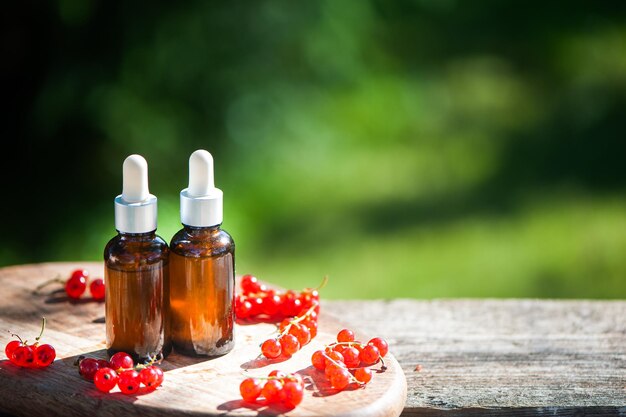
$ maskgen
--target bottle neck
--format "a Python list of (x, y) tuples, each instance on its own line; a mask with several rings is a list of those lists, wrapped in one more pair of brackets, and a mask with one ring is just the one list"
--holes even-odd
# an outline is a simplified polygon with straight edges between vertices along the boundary
[(185, 225), (183, 223), (183, 228), (187, 234), (194, 236), (198, 236), (203, 235), (210, 234), (219, 230), (220, 230), (220, 228), (221, 224), (216, 225), (208, 227), (200, 227)]
[(154, 230), (154, 231), (142, 233), (129, 233), (118, 231), (119, 236), (124, 240), (144, 241), (148, 241), (152, 240), (156, 238), (156, 230)]

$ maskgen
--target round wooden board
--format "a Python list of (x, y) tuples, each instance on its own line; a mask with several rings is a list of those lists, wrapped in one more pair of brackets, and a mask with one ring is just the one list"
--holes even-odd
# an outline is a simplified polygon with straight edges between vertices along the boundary
[[(80, 354), (105, 359), (104, 304), (87, 299), (72, 303), (60, 292), (33, 295), (32, 290), (41, 283), (58, 275), (65, 278), (75, 268), (87, 268), (94, 277), (103, 275), (103, 265), (99, 263), (47, 263), (0, 268), (0, 335), (1, 347), (10, 340), (9, 330), (31, 340), (38, 334), (42, 315), (49, 319), (43, 341), (56, 347), (57, 359), (48, 369), (19, 369), (7, 360), (3, 348), (0, 357), (0, 411), (16, 415), (76, 416), (81, 415), (116, 416), (131, 414), (150, 416), (186, 415), (201, 416), (233, 415), (242, 416), (257, 416), (283, 414), (291, 416), (396, 416), (400, 414), (406, 401), (406, 379), (396, 359), (389, 353), (385, 359), (388, 369), (381, 373), (374, 373), (372, 380), (365, 388), (337, 392), (331, 388), (323, 375), (311, 366), (310, 357), (314, 351), (333, 341), (337, 332), (343, 327), (351, 327), (324, 312), (323, 300), (318, 336), (290, 359), (267, 360), (258, 358), (260, 351), (258, 345), (276, 330), (273, 324), (241, 324), (236, 326), (236, 346), (230, 354), (212, 360), (191, 358), (173, 353), (160, 365), (165, 372), (164, 384), (155, 392), (130, 396), (115, 392), (104, 394), (96, 390), (93, 384), (81, 378), (74, 363)], [(306, 376), (304, 401), (293, 410), (242, 402), (238, 389), (240, 383), (246, 376), (265, 376), (274, 368)], [(369, 336), (355, 329), (359, 340), (368, 340)]]

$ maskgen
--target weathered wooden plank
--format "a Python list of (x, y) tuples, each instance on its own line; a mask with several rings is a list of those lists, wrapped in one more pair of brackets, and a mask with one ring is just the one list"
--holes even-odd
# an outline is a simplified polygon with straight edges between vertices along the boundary
[[(571, 416), (576, 415), (626, 415), (626, 301), (486, 300), (437, 300), (433, 301), (395, 300), (391, 301), (329, 301), (325, 307), (328, 311), (389, 340), (392, 351), (400, 363), (407, 377), (408, 397), (403, 415), (447, 416), (474, 415), (486, 416), (499, 415), (520, 416), (543, 415)], [(414, 371), (419, 364), (421, 371)]]

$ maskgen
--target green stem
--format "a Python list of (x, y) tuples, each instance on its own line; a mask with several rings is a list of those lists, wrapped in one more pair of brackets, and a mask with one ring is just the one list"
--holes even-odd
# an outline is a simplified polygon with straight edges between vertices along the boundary
[(40, 290), (46, 286), (52, 283), (64, 283), (64, 281), (59, 274), (56, 277), (47, 281), (46, 281), (35, 288), (32, 293), (36, 295), (38, 295)]
[(313, 312), (315, 308), (319, 304), (314, 304), (301, 316), (297, 316), (293, 319), (289, 321), (289, 323), (285, 328), (276, 338), (277, 339), (284, 335), (288, 333), (293, 324), (297, 324), (298, 322), (302, 321)]
[(379, 357), (379, 361), (381, 362), (381, 372), (385, 372), (387, 369), (387, 367), (383, 358), (381, 357)]
[(12, 337), (16, 337), (20, 342), (21, 343), (24, 345), (26, 344), (21, 338), (19, 335), (15, 334), (10, 331), (8, 331)]
[[(294, 374), (287, 374), (287, 375), (283, 377), (275, 376), (267, 376), (263, 377), (259, 376), (250, 376), (250, 374), (248, 374), (246, 369), (245, 373), (247, 378), (252, 378), (260, 380), (277, 380), (282, 381), (284, 380), (297, 381), (297, 378), (292, 375)], [(304, 376), (302, 380), (307, 380), (312, 383), (312, 378)]]
[[(323, 356), (328, 360), (338, 367), (341, 368), (347, 369), (344, 363), (344, 366), (342, 366), (337, 362), (326, 354), (323, 350), (322, 352)], [(357, 379), (349, 372), (351, 382), (357, 383), (360, 386), (362, 386), (367, 385)]]
[(358, 341), (353, 341), (349, 342), (334, 342), (326, 346), (327, 347), (331, 347), (331, 348), (338, 345), (346, 345), (351, 347), (355, 345), (358, 345), (362, 347), (366, 346), (362, 343), (363, 342)]
[[(345, 345), (349, 346), (358, 345), (362, 347), (366, 345), (358, 341), (353, 341), (351, 342), (334, 342), (326, 346), (326, 347), (331, 348), (338, 345)], [(378, 360), (375, 364), (379, 363), (380, 362), (381, 363), (381, 367), (380, 371), (383, 372), (387, 370), (387, 367), (384, 360), (381, 355)], [(351, 369), (357, 369), (355, 368), (348, 368)]]
[(137, 370), (139, 370), (150, 367), (151, 366), (157, 362), (157, 356), (156, 354), (153, 356), (148, 356), (149, 361), (147, 363), (141, 364), (137, 364), (134, 369)]
[(42, 324), (40, 333), (38, 337), (35, 338), (36, 342), (40, 342), (39, 341), (41, 338), (45, 329), (46, 323), (46, 318), (44, 317), (42, 317)]
[(325, 275), (322, 280), (321, 284), (315, 289), (318, 290), (318, 291), (324, 288), (327, 284), (329, 280), (329, 279), (328, 275)]

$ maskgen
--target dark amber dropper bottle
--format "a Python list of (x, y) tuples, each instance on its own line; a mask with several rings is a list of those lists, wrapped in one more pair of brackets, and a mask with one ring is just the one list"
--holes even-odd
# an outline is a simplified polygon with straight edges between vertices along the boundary
[(206, 150), (197, 150), (191, 156), (189, 162), (189, 187), (181, 191), (181, 221), (184, 227), (170, 241), (170, 295), (172, 343), (176, 351), (189, 356), (218, 356), (228, 353), (234, 347), (234, 283), (235, 265), (234, 256), (235, 244), (230, 235), (220, 228), (223, 217), (222, 203), (224, 194), (214, 186), (212, 156)]
[(131, 355), (135, 361), (144, 361), (150, 358), (161, 358), (168, 355), (171, 350), (171, 343), (169, 337), (169, 285), (168, 262), (169, 250), (166, 242), (156, 235), (157, 221), (157, 198), (148, 192), (147, 164), (144, 158), (138, 155), (131, 155), (123, 163), (123, 193), (115, 199), (115, 221), (118, 235), (109, 241), (104, 252), (106, 292), (105, 303), (106, 339), (107, 351), (109, 355), (122, 351)]

